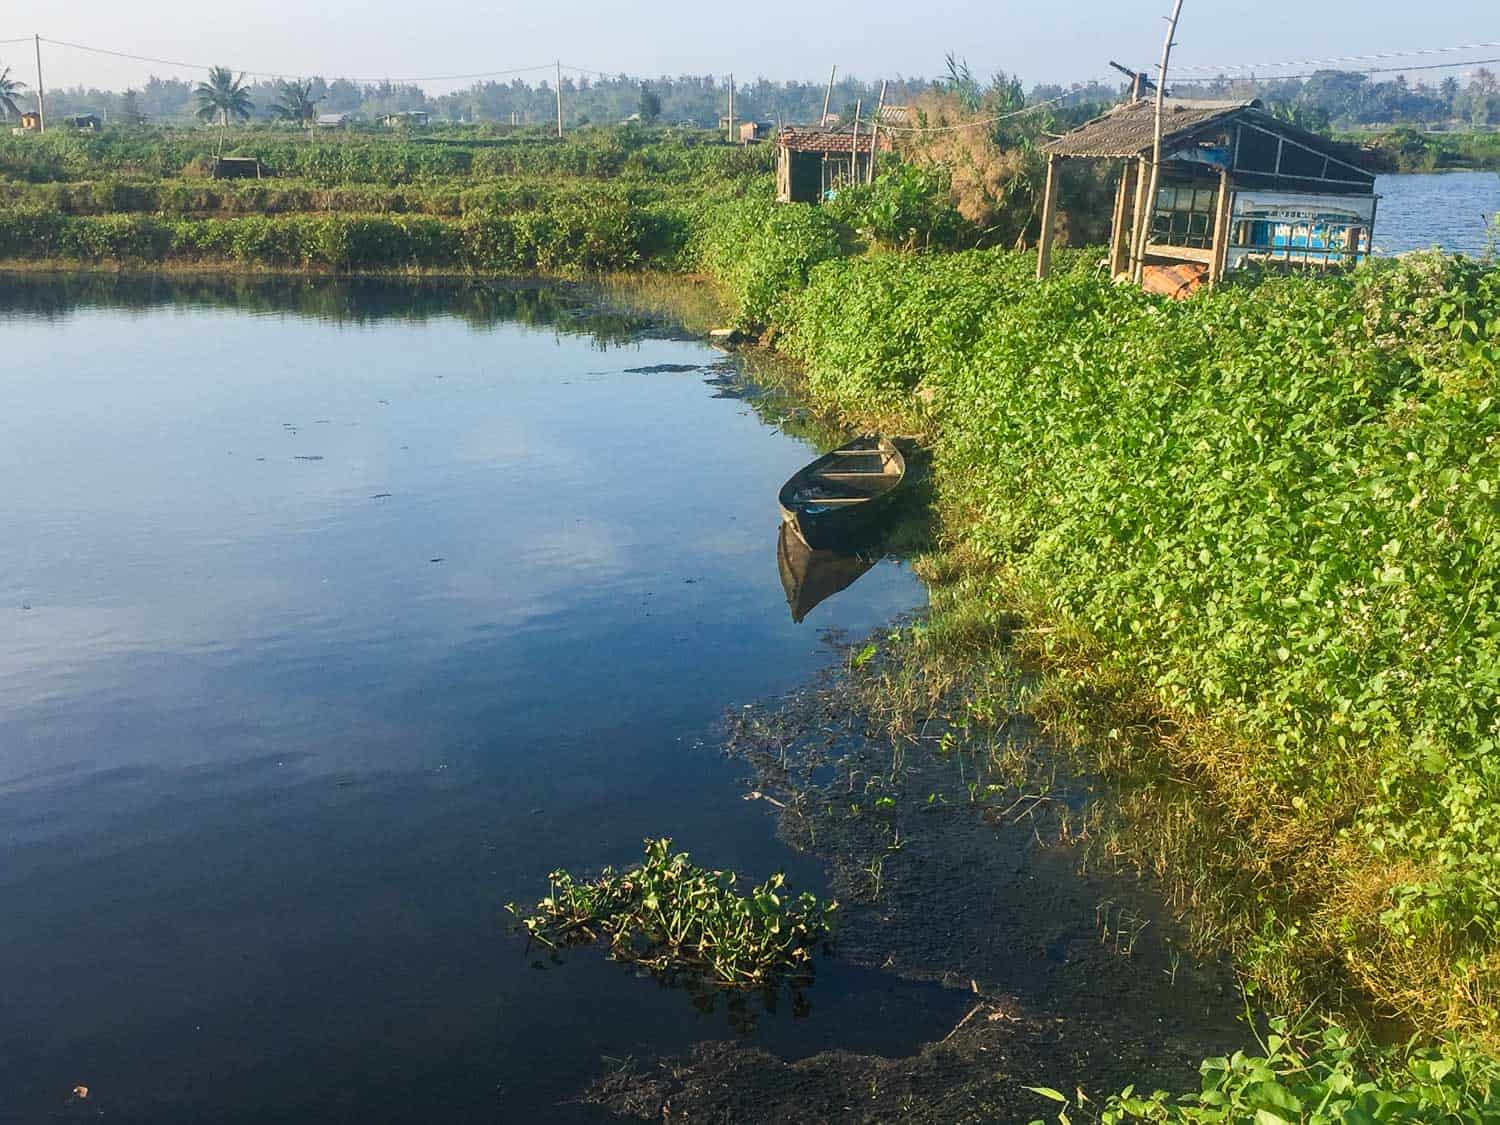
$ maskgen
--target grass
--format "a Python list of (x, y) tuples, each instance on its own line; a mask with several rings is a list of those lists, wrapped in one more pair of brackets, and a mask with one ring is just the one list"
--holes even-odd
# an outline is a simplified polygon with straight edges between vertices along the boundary
[(669, 839), (647, 840), (643, 863), (619, 873), (607, 868), (596, 880), (579, 881), (563, 870), (550, 875), (551, 892), (527, 915), (512, 903), (508, 908), (531, 939), (553, 948), (606, 940), (612, 957), (664, 973), (689, 973), (725, 988), (762, 988), (810, 968), (813, 950), (829, 937), (837, 903), (820, 904), (812, 894), (791, 895), (780, 873), (741, 895), (736, 874), (697, 867), (686, 853), (672, 853)]

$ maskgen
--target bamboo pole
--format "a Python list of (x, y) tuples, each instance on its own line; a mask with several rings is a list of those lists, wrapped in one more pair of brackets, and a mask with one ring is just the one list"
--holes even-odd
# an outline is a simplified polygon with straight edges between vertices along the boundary
[(1126, 227), (1130, 193), (1132, 189), (1135, 164), (1128, 160), (1123, 166), (1117, 192), (1111, 230), (1109, 265), (1111, 280), (1124, 272), (1128, 263), (1128, 252), (1129, 238)]
[(871, 154), (867, 182), (872, 185), (875, 177), (875, 164), (878, 147), (879, 128), (887, 91), (887, 81), (883, 79), (876, 112), (873, 123), (871, 142)]
[[(1168, 20), (1168, 29), (1164, 40), (1158, 74), (1154, 116), (1153, 143), (1147, 202), (1148, 209), (1154, 211), (1160, 176), (1161, 153), (1164, 125), (1164, 107), (1167, 75), (1171, 51), (1181, 11), (1183, 0), (1174, 0), (1172, 12)], [(1140, 237), (1136, 249), (1133, 273), (1134, 280), (1139, 284), (1143, 275), (1146, 246), (1149, 240), (1151, 222), (1142, 222)]]
[(561, 91), (562, 74), (560, 60), (556, 63), (556, 129), (559, 140), (563, 137), (563, 113)]
[(1054, 153), (1047, 158), (1047, 174), (1044, 192), (1038, 252), (1037, 277), (1038, 281), (1047, 279), (1050, 270), (1050, 258), (1052, 246), (1056, 206), (1056, 178), (1058, 158)]
[(735, 140), (735, 88), (734, 77), (732, 73), (728, 75), (728, 139), (732, 144)]
[(39, 34), (34, 34), (37, 79), (36, 96), (38, 119), (38, 133), (45, 132), (44, 88), (43, 83)]
[(850, 182), (851, 186), (856, 185), (859, 179), (858, 175), (859, 127), (862, 102), (857, 99), (853, 129), (851, 155), (851, 171)]
[(828, 118), (832, 92), (834, 85), (837, 69), (836, 64), (832, 69), (827, 89), (821, 118), (820, 119), (820, 126), (825, 126)]

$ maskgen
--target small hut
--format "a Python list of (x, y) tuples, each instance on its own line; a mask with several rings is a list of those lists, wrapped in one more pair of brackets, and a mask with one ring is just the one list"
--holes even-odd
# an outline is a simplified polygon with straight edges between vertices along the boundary
[(1227, 271), (1255, 261), (1314, 267), (1351, 266), (1371, 252), (1377, 201), (1372, 173), (1359, 166), (1356, 150), (1272, 117), (1259, 101), (1194, 101), (1166, 98), (1163, 109), (1161, 159), (1155, 199), (1147, 203), (1155, 129), (1155, 99), (1143, 98), (1123, 104), (1042, 147), (1049, 158), (1037, 276), (1047, 276), (1055, 215), (1058, 161), (1072, 159), (1121, 161), (1124, 165), (1114, 207), (1109, 262), (1112, 275), (1168, 285), (1175, 292), (1218, 281)]
[(787, 126), (777, 135), (777, 199), (781, 202), (819, 202), (844, 186), (868, 181), (875, 153), (891, 148), (888, 137), (878, 134), (867, 121), (846, 126)]

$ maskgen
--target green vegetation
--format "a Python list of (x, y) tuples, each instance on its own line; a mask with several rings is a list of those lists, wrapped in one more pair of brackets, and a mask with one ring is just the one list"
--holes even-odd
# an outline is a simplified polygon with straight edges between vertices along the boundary
[[(1411, 1043), (1397, 1050), (1379, 1050), (1357, 1042), (1347, 1031), (1333, 1024), (1313, 1032), (1275, 1019), (1260, 1044), (1261, 1055), (1236, 1054), (1204, 1060), (1200, 1090), (1176, 1096), (1158, 1091), (1147, 1097), (1129, 1088), (1096, 1107), (1081, 1096), (1075, 1111), (1081, 1117), (1113, 1125), (1129, 1122), (1192, 1123), (1256, 1122), (1260, 1125), (1368, 1125), (1380, 1122), (1485, 1125), (1500, 1118), (1500, 1063), (1452, 1040), (1427, 1048)], [(1038, 1096), (1074, 1109), (1062, 1092), (1033, 1086)], [(1070, 1120), (1065, 1107), (1058, 1120)]]
[[(1108, 283), (1083, 255), (1039, 287), (1025, 258), (996, 251), (929, 257), (829, 258), (798, 277), (799, 258), (783, 245), (772, 256), (747, 243), (747, 253), (792, 288), (756, 302), (775, 313), (782, 347), (805, 362), (810, 393), (864, 420), (898, 419), (931, 433), (952, 575), (964, 594), (949, 612), (993, 621), (1020, 609), (1035, 626), (1021, 638), (1053, 674), (1044, 704), (1059, 730), (1072, 730), (1090, 762), (1146, 784), (1175, 815), (1121, 843), (1214, 925), (1252, 975), (1285, 1001), (1324, 991), (1352, 1006), (1362, 994), (1426, 1026), (1494, 1035), (1500, 1020), (1500, 771), (1494, 751), (1500, 611), (1500, 422), (1492, 392), (1500, 360), (1500, 272), (1473, 263), (1429, 257), (1337, 278), (1272, 278), (1172, 305)], [(808, 231), (803, 256), (823, 255), (827, 239)]]
[(1500, 133), (1465, 132), (1429, 133), (1405, 127), (1371, 135), (1346, 136), (1342, 139), (1360, 142), (1370, 149), (1375, 162), (1382, 170), (1396, 172), (1427, 172), (1449, 170), (1500, 170)]
[(513, 903), (508, 908), (531, 939), (552, 947), (607, 940), (612, 957), (664, 973), (691, 972), (726, 988), (763, 987), (810, 965), (813, 950), (828, 936), (837, 904), (821, 904), (808, 892), (792, 898), (778, 873), (743, 896), (736, 889), (737, 877), (732, 873), (705, 869), (692, 863), (687, 853), (672, 854), (669, 839), (647, 840), (642, 864), (618, 873), (607, 867), (597, 880), (580, 882), (564, 871), (552, 872), (550, 894), (536, 905), (536, 913), (524, 916)]

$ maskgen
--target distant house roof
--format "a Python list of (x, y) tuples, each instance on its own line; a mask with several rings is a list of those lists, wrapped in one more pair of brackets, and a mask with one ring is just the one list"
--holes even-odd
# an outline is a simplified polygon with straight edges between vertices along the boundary
[(317, 115), (316, 122), (319, 125), (335, 126), (344, 124), (348, 122), (352, 119), (352, 114), (345, 112), (329, 113), (321, 113)]
[[(1042, 147), (1045, 153), (1069, 157), (1122, 158), (1140, 156), (1154, 147), (1155, 99), (1146, 98), (1122, 104)], [(1163, 144), (1169, 146), (1174, 141), (1245, 110), (1260, 110), (1263, 104), (1258, 100), (1217, 101), (1169, 99), (1164, 103)]]
[(887, 105), (880, 108), (879, 113), (879, 121), (881, 125), (898, 126), (906, 126), (911, 122), (912, 116), (911, 107), (906, 105)]
[[(801, 125), (784, 127), (776, 138), (779, 145), (791, 151), (830, 154), (851, 153), (855, 148), (854, 125), (845, 126), (823, 126)], [(868, 154), (872, 149), (873, 131), (869, 122), (861, 122), (857, 140), (858, 151), (862, 154)], [(879, 147), (886, 150), (890, 143), (888, 136), (880, 136)]]

